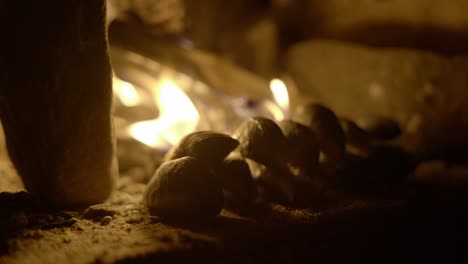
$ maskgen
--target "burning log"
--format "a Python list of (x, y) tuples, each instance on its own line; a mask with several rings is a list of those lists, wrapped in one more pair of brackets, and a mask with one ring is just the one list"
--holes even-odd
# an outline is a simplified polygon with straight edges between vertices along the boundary
[(0, 96), (0, 115), (4, 128), (9, 155), (17, 169), (28, 191), (53, 204), (66, 206), (97, 203), (107, 198), (113, 189), (115, 179), (118, 174), (110, 112), (112, 98), (111, 81), (111, 68), (109, 62), (105, 23), (105, 0), (89, 1), (34, 1), (26, 4), (16, 1), (8, 0), (1, 2), (0, 14), (3, 34), (2, 49), (4, 53), (0, 62), (2, 88)]

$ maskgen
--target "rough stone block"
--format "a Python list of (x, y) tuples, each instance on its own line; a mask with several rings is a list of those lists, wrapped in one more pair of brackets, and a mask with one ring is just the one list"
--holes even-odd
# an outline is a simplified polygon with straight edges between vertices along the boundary
[(450, 57), (415, 50), (391, 48), (373, 48), (340, 42), (316, 40), (295, 45), (289, 52), (287, 59), (287, 68), (301, 92), (331, 107), (339, 114), (355, 119), (374, 114), (395, 118), (403, 129), (402, 139), (407, 138), (406, 146), (413, 152), (423, 156), (429, 155), (450, 154), (455, 150), (462, 149), (468, 142), (466, 135), (468, 131), (468, 107), (466, 103), (468, 99), (468, 56)]

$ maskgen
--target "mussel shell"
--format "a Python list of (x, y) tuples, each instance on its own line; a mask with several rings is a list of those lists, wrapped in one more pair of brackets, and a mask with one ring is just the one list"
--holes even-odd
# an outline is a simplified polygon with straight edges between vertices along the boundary
[(303, 125), (298, 123), (291, 120), (286, 120), (278, 122), (278, 124), (286, 138), (287, 151), (288, 155), (288, 161), (292, 166), (297, 167), (308, 169), (313, 169), (318, 165), (319, 159), (320, 148), (315, 134), (311, 129)]
[(351, 147), (359, 152), (367, 154), (371, 151), (372, 145), (372, 139), (370, 135), (364, 130), (357, 125), (354, 121), (344, 118), (340, 118), (339, 121), (342, 128), (345, 134), (346, 141), (346, 145)]
[(239, 144), (237, 140), (228, 135), (210, 131), (198, 131), (186, 135), (165, 157), (166, 160), (172, 160), (187, 156), (193, 157), (208, 164), (221, 163), (229, 153), (233, 151)]
[(343, 159), (345, 151), (345, 135), (334, 112), (322, 105), (314, 103), (303, 105), (299, 105), (295, 110), (293, 114), (293, 120), (310, 128), (316, 134), (321, 150), (325, 155), (327, 159), (332, 161), (341, 162)]
[(293, 176), (284, 171), (262, 165), (250, 159), (246, 159), (248, 165), (252, 175), (255, 180), (259, 185), (263, 187), (264, 198), (271, 201), (286, 204), (292, 204), (295, 199), (295, 194), (293, 180)]
[(253, 202), (255, 199), (256, 192), (254, 180), (253, 179), (249, 167), (247, 163), (244, 159), (238, 158), (227, 158), (224, 162), (221, 170), (216, 171), (222, 179), (224, 192), (229, 195), (230, 199), (242, 202)]
[(212, 218), (219, 214), (223, 206), (223, 195), (221, 183), (211, 171), (200, 161), (191, 157), (185, 157), (165, 162), (159, 167), (148, 184), (144, 194), (144, 201), (150, 212), (164, 219), (182, 221), (198, 220)]
[(286, 163), (284, 161), (284, 154), (286, 150), (286, 139), (281, 130), (275, 122), (269, 119), (261, 117), (252, 117), (241, 124), (239, 128), (235, 131), (234, 136), (240, 143), (238, 150), (241, 155), (245, 158), (248, 158), (265, 165), (272, 167), (286, 167)]

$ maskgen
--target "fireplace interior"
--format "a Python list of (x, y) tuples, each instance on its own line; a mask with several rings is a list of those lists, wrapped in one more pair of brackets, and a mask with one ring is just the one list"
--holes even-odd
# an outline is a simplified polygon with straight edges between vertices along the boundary
[(399, 0), (237, 0), (149, 0), (43, 1), (24, 7), (12, 0), (0, 0), (0, 14), (3, 33), (0, 81), (0, 263), (216, 263), (385, 262), (461, 262), (468, 259), (464, 248), (468, 187), (468, 0)]

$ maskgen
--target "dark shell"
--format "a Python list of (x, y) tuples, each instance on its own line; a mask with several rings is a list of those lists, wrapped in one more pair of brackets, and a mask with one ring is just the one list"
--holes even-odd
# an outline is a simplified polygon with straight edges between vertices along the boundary
[(311, 104), (301, 105), (296, 108), (293, 114), (293, 120), (311, 128), (317, 137), (321, 150), (329, 160), (340, 162), (343, 160), (345, 149), (345, 135), (334, 112), (322, 105), (318, 104), (310, 103)]
[(201, 220), (217, 216), (220, 212), (224, 204), (221, 182), (203, 163), (196, 159), (191, 157), (184, 157), (182, 158), (165, 162), (159, 167), (148, 184), (144, 194), (144, 200), (151, 213), (165, 219), (181, 221)]
[(340, 118), (339, 121), (342, 128), (345, 134), (346, 141), (346, 145), (348, 145), (355, 149), (365, 153), (369, 153), (371, 149), (372, 143), (371, 136), (365, 131), (357, 125), (354, 121), (344, 118)]
[(265, 165), (273, 167), (284, 167), (287, 165), (284, 161), (284, 153), (286, 149), (286, 139), (281, 130), (276, 123), (269, 119), (260, 117), (254, 117), (247, 120), (238, 128), (234, 134), (234, 138), (240, 141), (239, 150), (240, 154), (245, 158), (249, 158)]
[(166, 156), (165, 160), (172, 160), (187, 156), (193, 157), (208, 164), (221, 163), (229, 153), (233, 151), (239, 144), (237, 140), (228, 135), (210, 131), (198, 131), (189, 134), (182, 139), (177, 146), (174, 147)]
[(222, 178), (223, 186), (224, 190), (229, 196), (232, 199), (243, 202), (254, 202), (256, 193), (255, 186), (249, 167), (247, 163), (244, 159), (238, 158), (227, 158), (224, 162), (221, 170), (218, 171), (219, 176)]
[(366, 117), (362, 117), (357, 120), (357, 124), (370, 135), (374, 139), (386, 140), (390, 140), (396, 138), (401, 135), (401, 129), (398, 123), (393, 119), (381, 116), (370, 116)]
[(295, 194), (293, 182), (293, 176), (287, 172), (265, 166), (254, 161), (249, 159), (246, 159), (248, 165), (252, 175), (256, 182), (260, 183), (264, 188), (264, 193), (267, 199), (272, 201), (281, 203), (290, 204), (295, 201)]
[(278, 122), (278, 124), (286, 138), (287, 151), (288, 155), (288, 159), (291, 165), (302, 168), (311, 169), (315, 168), (317, 166), (319, 159), (320, 148), (315, 134), (311, 129), (303, 125), (293, 121), (286, 120)]

